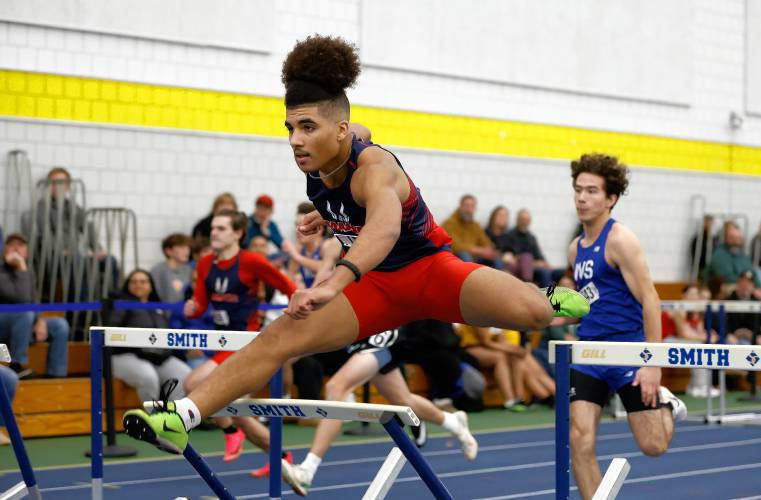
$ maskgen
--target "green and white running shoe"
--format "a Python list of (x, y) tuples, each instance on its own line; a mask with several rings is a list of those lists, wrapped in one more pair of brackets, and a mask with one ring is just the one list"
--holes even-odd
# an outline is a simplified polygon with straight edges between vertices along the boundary
[(166, 411), (157, 412), (150, 415), (141, 409), (129, 410), (123, 415), (123, 421), (125, 433), (135, 439), (147, 442), (164, 451), (175, 454), (182, 454), (188, 442), (188, 433), (180, 416), (175, 410), (173, 401), (165, 404)]
[(586, 316), (590, 310), (590, 305), (587, 299), (578, 292), (569, 288), (552, 285), (543, 290), (546, 294), (554, 311), (554, 317), (563, 317), (580, 318)]
[(175, 402), (167, 400), (178, 384), (178, 379), (166, 380), (160, 389), (160, 401), (154, 401), (154, 405), (162, 410), (149, 414), (142, 409), (128, 410), (123, 417), (125, 433), (135, 439), (147, 442), (164, 451), (175, 454), (182, 454), (188, 442), (188, 432), (185, 427), (181, 417), (177, 412)]

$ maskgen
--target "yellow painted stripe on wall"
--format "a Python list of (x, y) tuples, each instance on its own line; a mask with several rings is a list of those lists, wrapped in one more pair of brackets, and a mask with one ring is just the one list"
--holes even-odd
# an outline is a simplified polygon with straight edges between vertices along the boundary
[[(617, 155), (630, 164), (718, 173), (730, 173), (761, 176), (761, 148), (634, 134), (545, 125), (358, 106), (353, 106), (352, 119), (368, 126), (379, 143), (407, 147), (540, 158), (571, 159), (585, 152), (602, 151)], [(114, 124), (281, 137), (285, 136), (282, 99), (244, 94), (6, 70), (0, 70), (0, 115)]]

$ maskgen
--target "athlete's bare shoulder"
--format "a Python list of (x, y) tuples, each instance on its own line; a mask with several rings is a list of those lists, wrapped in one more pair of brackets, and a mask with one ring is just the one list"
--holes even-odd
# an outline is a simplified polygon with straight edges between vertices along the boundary
[(355, 200), (362, 205), (364, 200), (376, 190), (385, 186), (393, 188), (402, 202), (409, 197), (409, 184), (403, 170), (398, 165), (393, 155), (379, 147), (368, 147), (359, 155), (357, 169), (353, 177), (351, 188)]
[(621, 261), (641, 251), (640, 243), (636, 235), (629, 227), (624, 225), (617, 221), (611, 228), (607, 241), (606, 252), (606, 259), (617, 266)]

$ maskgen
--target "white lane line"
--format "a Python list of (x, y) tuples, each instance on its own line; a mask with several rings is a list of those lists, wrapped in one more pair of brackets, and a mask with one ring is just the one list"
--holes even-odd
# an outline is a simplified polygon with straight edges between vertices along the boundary
[[(478, 469), (437, 474), (439, 478), (461, 477), (466, 476), (548, 467), (554, 467), (555, 461), (547, 461), (525, 464)], [(682, 453), (694, 451), (752, 445), (761, 443), (761, 438), (758, 439), (690, 446), (671, 449), (668, 453)], [(311, 488), (310, 491), (327, 491), (368, 486), (371, 482), (347, 483)], [(513, 498), (521, 498), (527, 496), (537, 496), (551, 493), (554, 494), (554, 489), (528, 492), (498, 497), (490, 497), (490, 500)], [(599, 461), (619, 457), (631, 458), (645, 456), (640, 452), (631, 452), (626, 454), (618, 453), (600, 456)], [(240, 499), (269, 498), (269, 493), (263, 493), (236, 497)], [(670, 476), (681, 478), (680, 474), (693, 475), (689, 471), (685, 473), (668, 474), (661, 476), (655, 476), (656, 479), (666, 479)], [(412, 477), (397, 478), (396, 482), (422, 481), (417, 475)], [(745, 466), (732, 466), (716, 469), (705, 469), (720, 472), (724, 469), (734, 471), (733, 467), (747, 467)], [(645, 481), (650, 478), (632, 479), (624, 483)], [(292, 494), (292, 492), (284, 491), (283, 496)], [(761, 462), (756, 465), (761, 466)]]
[[(748, 440), (728, 442), (723, 442), (669, 449), (669, 453), (677, 453), (681, 450), (689, 451), (747, 445), (748, 444), (761, 443), (761, 437), (753, 440)], [(158, 483), (199, 478), (198, 474), (188, 475), (108, 482), (103, 485), (124, 486), (146, 483)], [(516, 470), (554, 465), (554, 462), (539, 462), (531, 464), (523, 464), (486, 469), (474, 469), (457, 473), (457, 475), (467, 475), (497, 471)], [(496, 451), (514, 448), (523, 448), (537, 446), (554, 445), (554, 440), (548, 440), (483, 447), (480, 451)], [(377, 457), (368, 457), (360, 459), (327, 462), (322, 465), (341, 465), (372, 462), (381, 462), (386, 459), (386, 455)], [(80, 484), (75, 485), (44, 488), (40, 492), (66, 491), (89, 488), (89, 484)], [(622, 439), (631, 437), (631, 432), (600, 436), (599, 441)], [(231, 471), (217, 472), (216, 475), (220, 477), (250, 474), (249, 469)], [(425, 452), (424, 456), (434, 456), (460, 454), (461, 450), (444, 450), (433, 452)], [(613, 458), (617, 456), (628, 458), (642, 455), (639, 451), (623, 454), (617, 454), (598, 457), (600, 459)], [(359, 485), (368, 485), (369, 483), (355, 483)], [(440, 474), (439, 477), (449, 477), (444, 474)], [(417, 476), (409, 479), (416, 480)], [(401, 477), (396, 481), (402, 481)]]
[[(624, 484), (630, 484), (639, 483), (698, 476), (761, 468), (761, 463), (757, 463), (693, 470), (645, 477), (625, 480)], [(486, 497), (474, 500), (502, 500), (529, 497), (555, 493), (554, 489), (550, 490), (540, 490), (510, 495), (494, 497)], [(761, 496), (749, 497), (748, 498), (759, 499)], [(576, 490), (576, 487), (572, 487), (571, 490)]]

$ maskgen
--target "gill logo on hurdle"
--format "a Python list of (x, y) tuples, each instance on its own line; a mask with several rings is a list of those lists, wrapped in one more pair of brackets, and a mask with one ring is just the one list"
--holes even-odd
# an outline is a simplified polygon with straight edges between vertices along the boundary
[(607, 355), (605, 349), (590, 349), (586, 348), (582, 350), (581, 357), (587, 359), (606, 359)]

